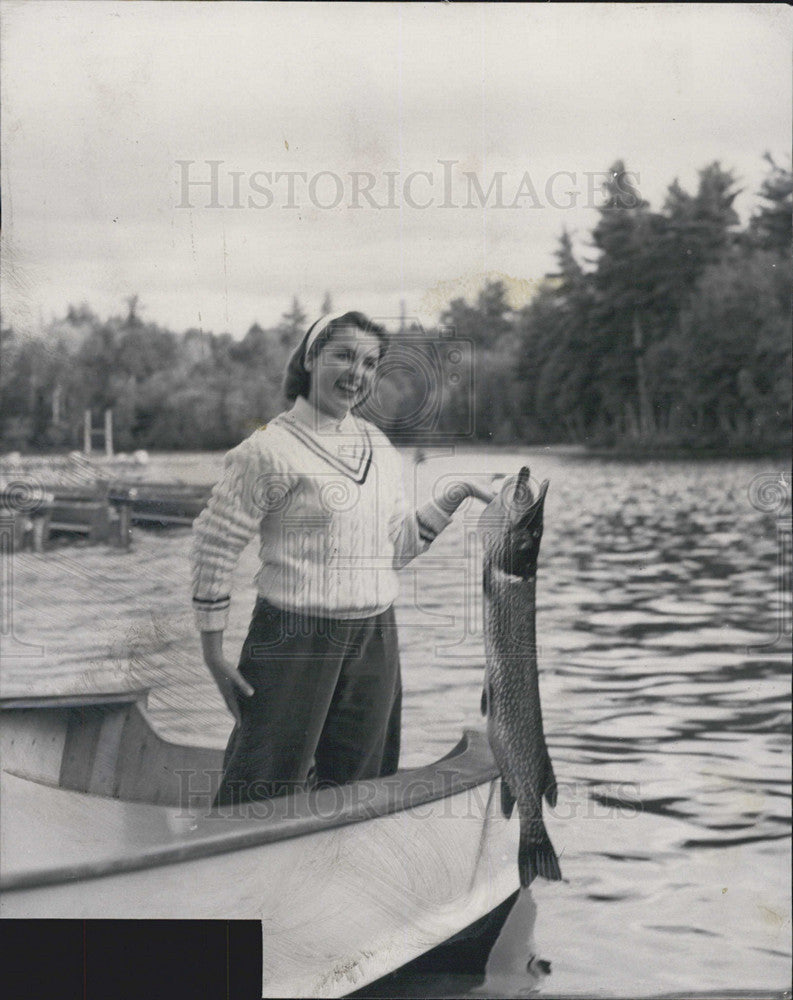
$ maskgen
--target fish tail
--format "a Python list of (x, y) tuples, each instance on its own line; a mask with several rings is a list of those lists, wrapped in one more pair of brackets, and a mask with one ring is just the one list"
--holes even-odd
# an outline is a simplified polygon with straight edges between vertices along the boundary
[(558, 860), (542, 820), (521, 821), (518, 860), (519, 874), (522, 889), (528, 887), (538, 875), (548, 880), (556, 881), (562, 878)]

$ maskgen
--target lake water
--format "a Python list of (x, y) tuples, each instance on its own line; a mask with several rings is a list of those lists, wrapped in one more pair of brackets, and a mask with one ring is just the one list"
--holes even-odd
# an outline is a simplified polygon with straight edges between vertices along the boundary
[[(545, 730), (562, 794), (547, 823), (566, 878), (562, 884), (537, 881), (518, 903), (493, 957), (484, 987), (452, 976), (425, 985), (434, 996), (466, 993), (625, 996), (716, 991), (781, 991), (790, 987), (790, 480), (780, 461), (604, 462), (552, 450), (432, 452), (415, 468), (416, 492), (422, 496), (446, 474), (513, 473), (527, 460), (537, 478), (550, 478), (538, 580), (538, 633)], [(136, 531), (131, 551), (69, 546), (41, 555), (17, 554), (13, 569), (13, 636), (6, 636), (3, 694), (34, 685), (43, 691), (92, 685), (115, 675), (154, 686), (150, 708), (166, 736), (223, 746), (231, 723), (202, 666), (189, 605), (188, 530)], [(481, 506), (471, 501), (428, 552), (404, 571), (398, 611), (405, 693), (403, 765), (425, 764), (448, 750), (465, 726), (482, 726), (479, 704), (484, 662), (481, 628), (481, 562), (471, 533)], [(240, 560), (226, 648), (234, 657), (243, 641), (252, 606), (256, 551), (251, 545)], [(222, 455), (154, 457), (150, 477), (212, 482), (219, 474)], [(550, 977), (535, 977), (525, 971), (532, 953), (552, 963)]]

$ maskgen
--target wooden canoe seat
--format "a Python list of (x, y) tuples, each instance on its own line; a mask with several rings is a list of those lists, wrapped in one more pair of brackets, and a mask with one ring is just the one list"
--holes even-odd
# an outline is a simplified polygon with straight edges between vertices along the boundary
[(194, 806), (197, 799), (213, 796), (219, 780), (223, 755), (221, 750), (172, 743), (162, 738), (154, 729), (145, 710), (147, 691), (104, 695), (3, 699), (0, 703), (2, 726), (0, 731), (2, 770), (62, 788), (136, 802), (169, 805), (187, 805), (186, 794)]
[[(116, 694), (9, 698), (0, 700), (0, 759), (3, 771), (41, 783), (74, 791), (131, 802), (205, 810), (210, 807), (222, 773), (223, 750), (168, 742), (156, 732), (145, 709), (147, 689)], [(467, 729), (459, 743), (435, 764), (399, 772), (390, 778), (371, 780), (373, 798), (366, 803), (375, 813), (413, 806), (450, 794), (452, 789), (469, 788), (499, 775), (484, 733)]]

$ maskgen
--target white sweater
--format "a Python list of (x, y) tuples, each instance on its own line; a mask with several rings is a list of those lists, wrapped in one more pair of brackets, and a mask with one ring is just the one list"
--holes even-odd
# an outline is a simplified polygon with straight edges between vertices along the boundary
[(299, 396), (293, 409), (276, 417), (266, 428), (255, 432), (225, 455), (223, 475), (212, 491), (210, 500), (193, 525), (192, 565), (193, 603), (197, 627), (205, 631), (223, 630), (227, 625), (232, 574), (243, 549), (258, 530), (261, 566), (254, 580), (259, 594), (277, 607), (334, 618), (362, 618), (380, 613), (394, 602), (398, 589), (396, 570), (427, 549), (438, 534), (451, 520), (432, 500), (415, 512), (406, 508), (401, 457), (382, 432), (373, 425), (349, 414), (339, 425), (330, 420), (317, 427), (311, 407)]

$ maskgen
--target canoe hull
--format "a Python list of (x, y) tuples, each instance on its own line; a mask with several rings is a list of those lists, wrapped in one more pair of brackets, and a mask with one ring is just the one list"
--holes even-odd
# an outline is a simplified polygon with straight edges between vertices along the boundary
[(213, 809), (211, 803), (221, 769), (222, 751), (168, 743), (153, 730), (140, 693), (8, 699), (0, 703), (0, 754), (3, 808), (0, 814), (0, 918), (260, 920), (262, 925), (263, 955), (262, 996), (343, 996), (427, 953), (495, 909), (517, 889), (518, 822), (501, 815), (498, 774), (483, 733), (470, 730), (442, 760), (387, 777), (294, 794), (243, 806)]
[[(497, 780), (433, 802), (360, 822), (276, 842), (155, 867), (3, 892), (0, 902), (0, 916), (65, 918), (254, 919), (262, 920), (263, 948), (262, 996), (336, 997), (351, 992), (435, 947), (496, 907), (517, 889), (514, 860), (517, 850), (517, 822), (504, 820), (498, 808)], [(169, 810), (169, 822), (177, 822), (175, 811)]]

